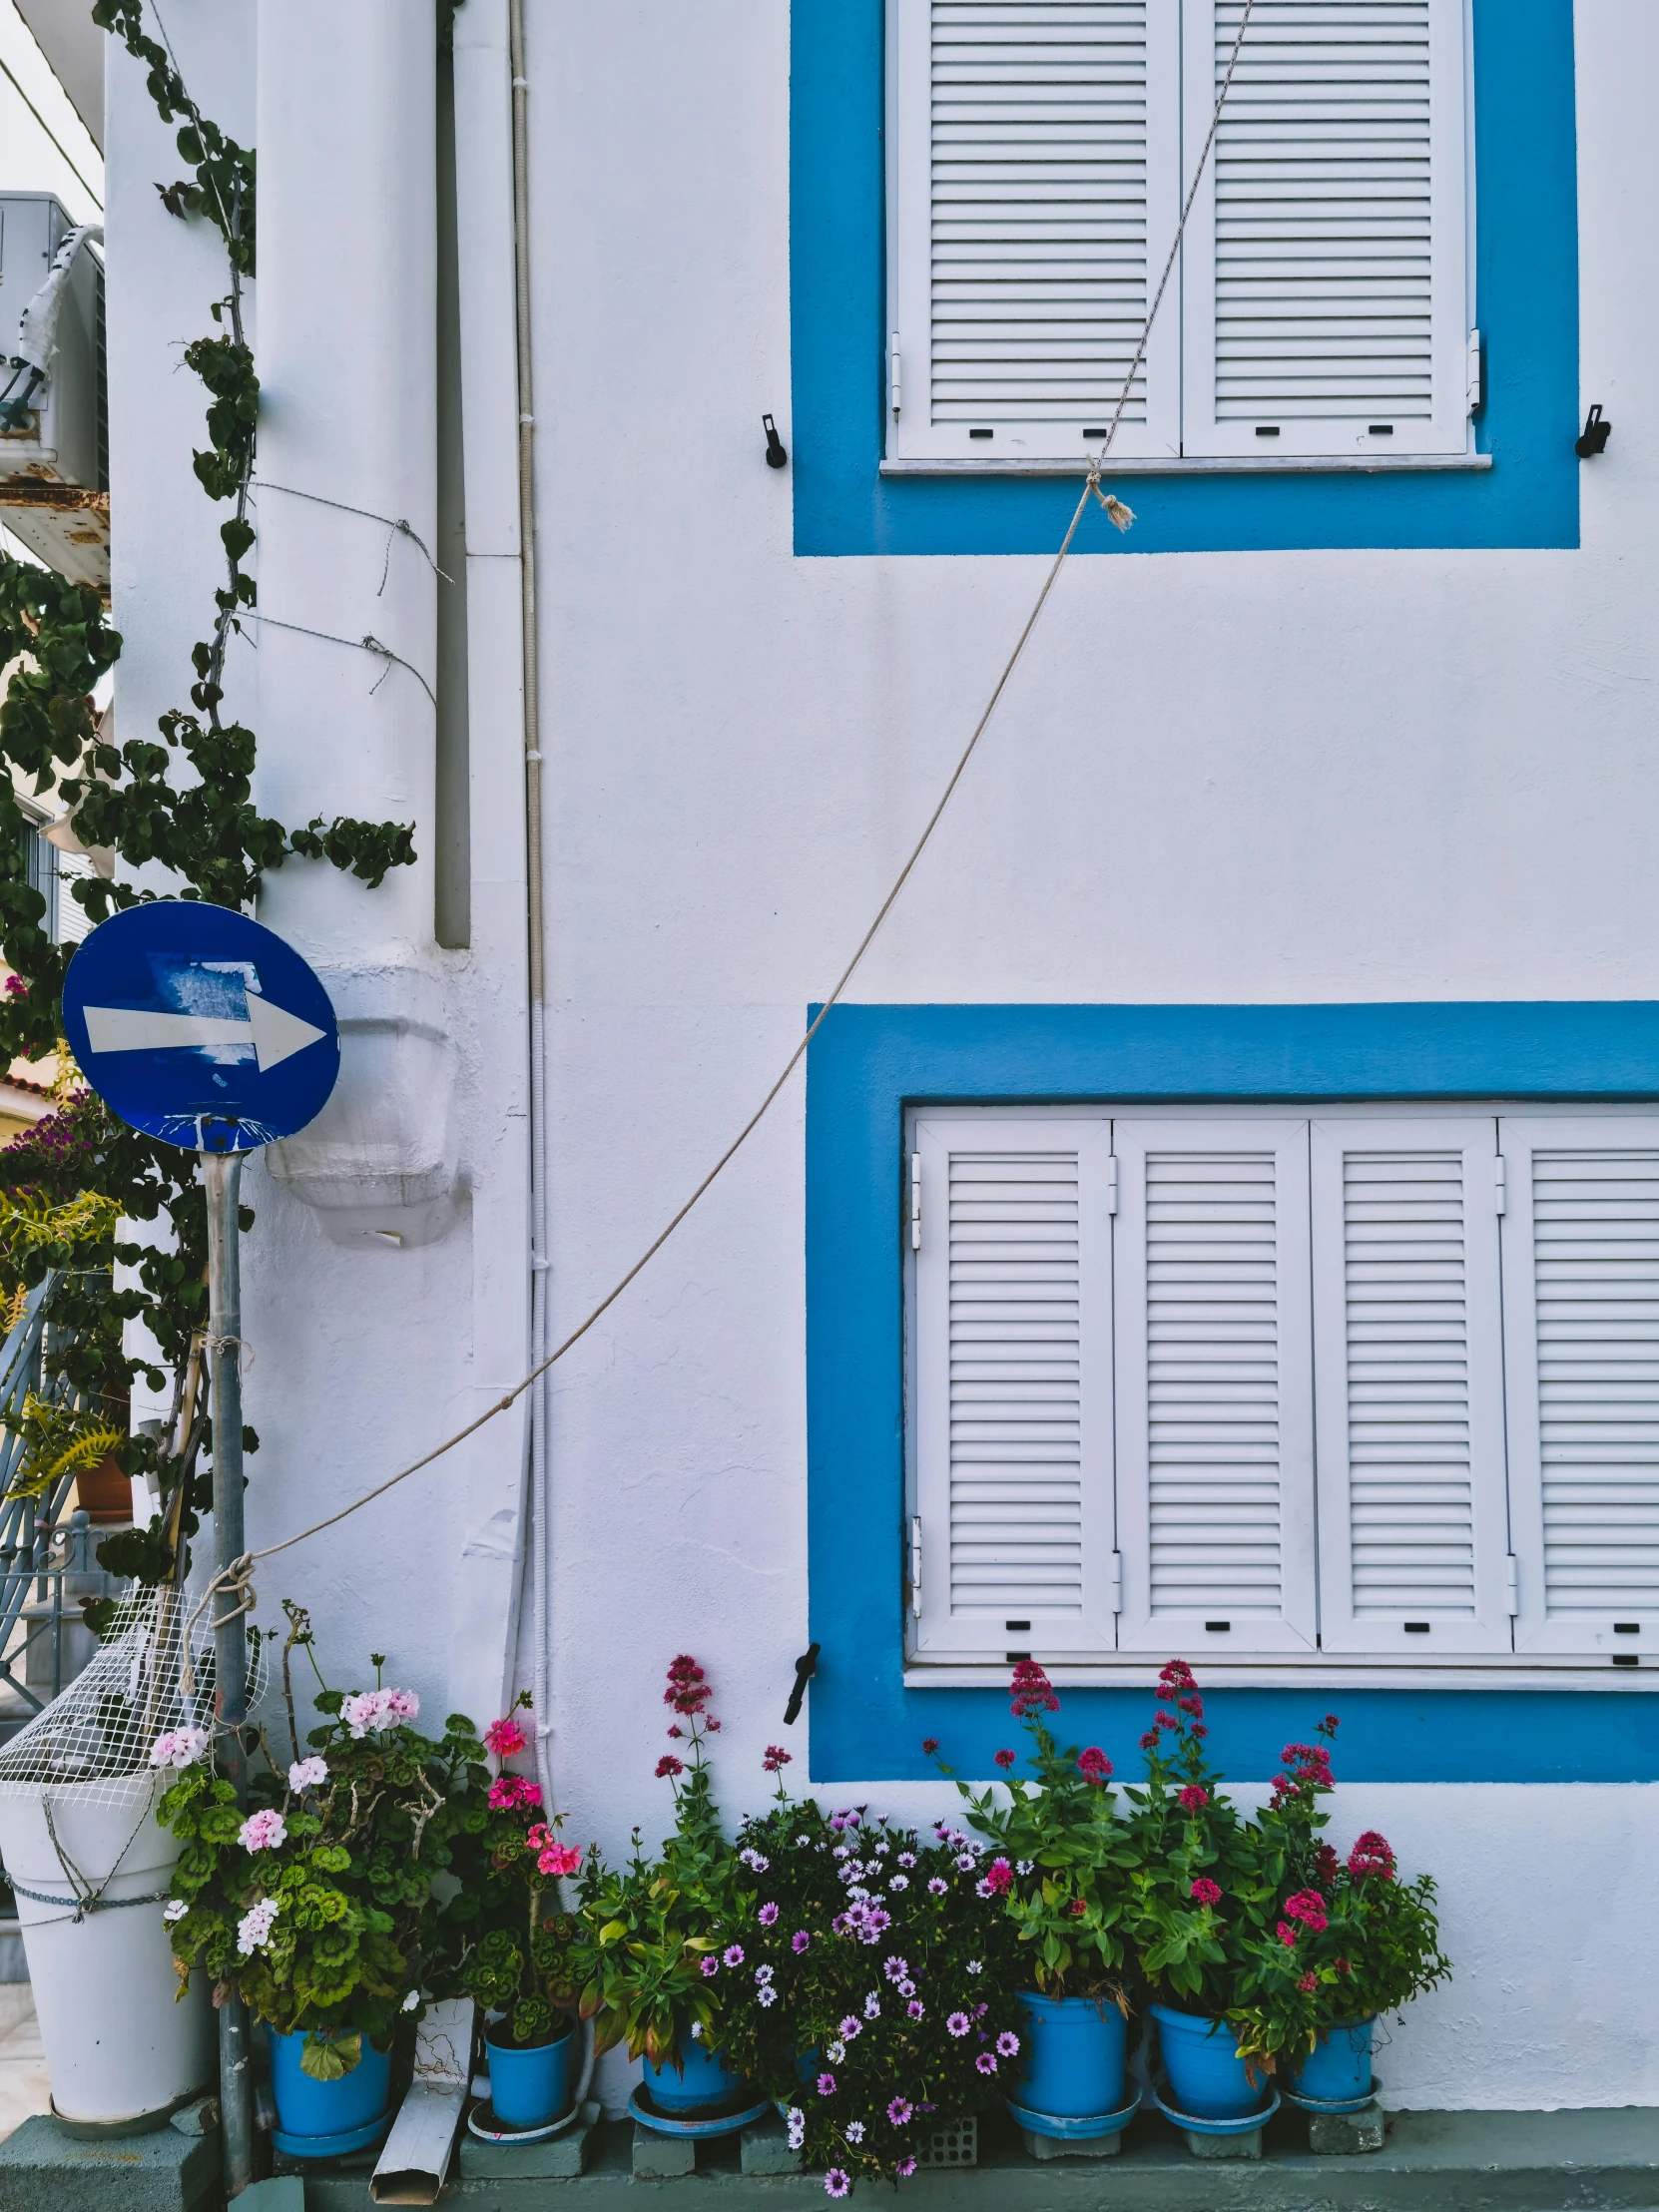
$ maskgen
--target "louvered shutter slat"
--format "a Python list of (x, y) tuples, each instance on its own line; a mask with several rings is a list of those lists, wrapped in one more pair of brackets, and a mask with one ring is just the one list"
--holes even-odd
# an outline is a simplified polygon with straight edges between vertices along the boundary
[(1120, 1120), (1113, 1126), (1121, 1189), (1114, 1258), (1117, 1341), (1118, 1525), (1125, 1586), (1118, 1638), (1123, 1648), (1252, 1653), (1311, 1649), (1314, 1641), (1312, 1415), (1308, 1348), (1305, 1124)]
[[(902, 364), (900, 413), (889, 421), (889, 451), (902, 458), (1078, 458), (1109, 421), (1140, 342), (1148, 303), (1148, 254), (1167, 252), (1179, 187), (1178, 15), (1167, 0), (894, 0), (890, 250), (892, 316)], [(1179, 344), (1173, 312), (1137, 372), (1114, 451), (1173, 454), (1179, 439)]]
[(913, 1140), (921, 1159), (923, 1234), (915, 1272), (915, 1345), (911, 1379), (918, 1511), (922, 1524), (922, 1606), (915, 1642), (916, 1655), (1001, 1658), (1009, 1642), (1054, 1657), (1095, 1654), (1111, 1647), (1109, 1444), (1109, 1233), (1105, 1179), (1110, 1140), (1103, 1116), (1073, 1123), (988, 1113), (918, 1118)]
[(1520, 1604), (1516, 1648), (1542, 1653), (1602, 1656), (1659, 1649), (1659, 1120), (1642, 1116), (1517, 1117), (1501, 1125), (1512, 1200), (1503, 1228), (1510, 1449)]
[[(1183, 451), (1195, 455), (1456, 453), (1466, 445), (1462, 7), (1459, 0), (1256, 0), (1184, 248), (1185, 374)], [(1244, 0), (1184, 0), (1188, 145), (1201, 144), (1239, 31)]]
[(1507, 1553), (1494, 1125), (1489, 1117), (1431, 1121), (1403, 1115), (1384, 1121), (1331, 1119), (1312, 1125), (1314, 1298), (1321, 1545), (1321, 1629), (1326, 1650), (1408, 1654), (1420, 1659), (1510, 1647), (1504, 1567)]

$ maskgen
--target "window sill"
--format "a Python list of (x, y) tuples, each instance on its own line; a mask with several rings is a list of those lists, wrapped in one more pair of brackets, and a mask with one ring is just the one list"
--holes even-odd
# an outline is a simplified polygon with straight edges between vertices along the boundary
[[(1103, 477), (1329, 474), (1369, 474), (1414, 472), (1480, 472), (1492, 469), (1493, 457), (1485, 452), (1434, 456), (1314, 456), (1132, 457), (1107, 459), (1100, 468)], [(877, 471), (882, 478), (1027, 476), (1080, 477), (1086, 473), (1087, 459), (922, 458), (880, 460)]]
[[(1543, 1660), (1520, 1656), (1410, 1664), (1348, 1655), (1314, 1654), (1304, 1661), (1287, 1661), (1283, 1656), (1254, 1663), (1207, 1661), (1201, 1651), (1193, 1655), (1204, 1688), (1306, 1689), (1312, 1684), (1372, 1689), (1526, 1691), (1530, 1690), (1643, 1692), (1659, 1689), (1659, 1658), (1647, 1657), (1634, 1668), (1578, 1659)], [(1057, 1689), (1155, 1689), (1161, 1663), (1153, 1656), (1139, 1656), (1093, 1666), (1047, 1662), (1046, 1671)], [(938, 1663), (929, 1665), (907, 1660), (902, 1677), (905, 1689), (986, 1688), (1006, 1690), (1010, 1671), (1007, 1664)]]

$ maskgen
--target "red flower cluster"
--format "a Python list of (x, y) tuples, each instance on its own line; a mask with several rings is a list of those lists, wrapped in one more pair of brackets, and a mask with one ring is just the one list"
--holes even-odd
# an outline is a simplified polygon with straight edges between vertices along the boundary
[(1315, 1854), (1315, 1866), (1320, 1879), (1328, 1884), (1334, 1881), (1340, 1869), (1341, 1863), (1338, 1853), (1329, 1843), (1320, 1843)]
[(1038, 1663), (1028, 1660), (1017, 1662), (1013, 1672), (1011, 1710), (1013, 1717), (1022, 1719), (1042, 1713), (1059, 1710), (1060, 1701), (1043, 1669)]
[(1177, 1801), (1182, 1809), (1190, 1813), (1195, 1813), (1203, 1809), (1209, 1802), (1209, 1794), (1201, 1785), (1189, 1784), (1180, 1790)]
[(792, 1763), (792, 1755), (783, 1746), (768, 1746), (763, 1761), (764, 1771), (770, 1774), (777, 1774), (785, 1766)]
[(1276, 1809), (1289, 1797), (1301, 1794), (1305, 1788), (1313, 1791), (1332, 1790), (1335, 1786), (1329, 1753), (1321, 1746), (1292, 1743), (1286, 1745), (1282, 1753), (1282, 1765), (1286, 1771), (1275, 1777), (1272, 1789), (1272, 1804)]
[(1379, 1874), (1385, 1880), (1392, 1880), (1396, 1863), (1395, 1857), (1385, 1839), (1379, 1832), (1367, 1831), (1359, 1838), (1349, 1858), (1348, 1869), (1357, 1881)]
[(1297, 1985), (1300, 1990), (1305, 1993), (1312, 1993), (1318, 1988), (1318, 1978), (1317, 1973), (1310, 1971), (1299, 1977)]
[(677, 1777), (685, 1771), (684, 1763), (672, 1754), (663, 1754), (655, 1770), (655, 1778), (661, 1779)]
[(667, 1671), (668, 1686), (664, 1693), (664, 1702), (670, 1704), (676, 1712), (689, 1716), (703, 1713), (712, 1694), (706, 1680), (705, 1671), (689, 1654), (680, 1654), (672, 1660)]
[(1070, 1916), (1076, 1918), (1080, 1918), (1084, 1916), (1087, 1910), (1086, 1901), (1080, 1898), (1072, 1900), (1067, 1909)]
[(1016, 1754), (1010, 1749), (1001, 1749), (994, 1755), (994, 1764), (1005, 1772), (1012, 1769), (1016, 1762)]
[(1086, 1779), (1098, 1786), (1103, 1786), (1112, 1775), (1113, 1769), (1112, 1763), (1099, 1748), (1090, 1746), (1079, 1755), (1078, 1769)]
[(495, 1810), (510, 1810), (518, 1807), (539, 1808), (541, 1804), (541, 1791), (539, 1785), (519, 1775), (504, 1774), (493, 1780), (488, 1793), (488, 1805)]
[[(1186, 1661), (1176, 1659), (1167, 1663), (1160, 1671), (1159, 1686), (1155, 1694), (1160, 1701), (1181, 1702), (1186, 1709), (1196, 1709), (1196, 1714), (1201, 1718), (1202, 1706), (1197, 1701), (1197, 1683)], [(1186, 1706), (1189, 1699), (1194, 1701), (1193, 1707)]]
[(930, 1757), (937, 1752), (939, 1745), (938, 1739), (929, 1737), (922, 1740), (921, 1748), (924, 1755)]
[(993, 1895), (1005, 1894), (1012, 1886), (1013, 1871), (1009, 1862), (1002, 1857), (992, 1861), (985, 1878), (987, 1885)]
[(499, 1758), (505, 1759), (525, 1751), (527, 1739), (522, 1728), (514, 1714), (509, 1714), (491, 1723), (484, 1733), (484, 1742), (488, 1751)]
[(1288, 1918), (1301, 1922), (1316, 1933), (1323, 1932), (1328, 1925), (1326, 1901), (1318, 1891), (1305, 1890), (1297, 1893), (1287, 1900), (1284, 1910)]
[(1198, 1877), (1191, 1885), (1190, 1894), (1194, 1901), (1201, 1906), (1213, 1906), (1220, 1902), (1223, 1894), (1219, 1885), (1210, 1878)]

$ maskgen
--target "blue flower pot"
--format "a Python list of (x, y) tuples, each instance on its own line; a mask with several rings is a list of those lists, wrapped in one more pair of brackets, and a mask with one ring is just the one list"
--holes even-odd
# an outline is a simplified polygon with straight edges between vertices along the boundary
[(1235, 2031), (1224, 2021), (1185, 2013), (1158, 2003), (1149, 2008), (1159, 2025), (1160, 2043), (1175, 2107), (1194, 2118), (1227, 2119), (1242, 2117), (1262, 2105), (1264, 2093), (1262, 2084), (1250, 2082), (1244, 2060), (1237, 2055)]
[(1297, 2094), (1323, 2100), (1349, 2100), (1369, 2095), (1372, 2085), (1372, 2046), (1376, 2023), (1375, 2019), (1330, 2029), (1290, 2077), (1290, 2085)]
[(1025, 2017), (1023, 2083), (1016, 2101), (1029, 2110), (1059, 2118), (1078, 2119), (1103, 2116), (1119, 2110), (1126, 2101), (1125, 2083), (1127, 2022), (1116, 2004), (1105, 1998), (1052, 1998), (1029, 1991), (1018, 1998)]
[(270, 2032), (273, 2086), (282, 2147), (294, 2156), (337, 2156), (340, 2138), (356, 2135), (366, 2143), (386, 2117), (390, 2099), (390, 2054), (375, 2051), (364, 2036), (358, 2065), (337, 2080), (321, 2081), (302, 2071), (303, 2031), (281, 2034)]
[(575, 2094), (580, 2037), (568, 2025), (557, 2041), (529, 2046), (498, 2043), (486, 2034), (485, 2041), (491, 2090), (490, 2101), (495, 2118), (506, 2128), (537, 2128), (563, 2116), (570, 2110)]
[(644, 2086), (653, 2105), (666, 2114), (684, 2116), (726, 2105), (736, 2099), (746, 2087), (743, 2077), (730, 2069), (699, 2039), (694, 2039), (684, 2030), (678, 2035), (676, 2058), (660, 2066), (647, 2059), (644, 2065)]

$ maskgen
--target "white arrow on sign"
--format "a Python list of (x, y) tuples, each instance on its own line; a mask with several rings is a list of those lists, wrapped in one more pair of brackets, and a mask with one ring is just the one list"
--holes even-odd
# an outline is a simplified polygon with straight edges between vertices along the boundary
[(178, 1048), (252, 1044), (262, 1074), (324, 1036), (325, 1032), (251, 991), (247, 995), (248, 1020), (137, 1009), (87, 1006), (84, 1010), (90, 1048), (93, 1054)]

